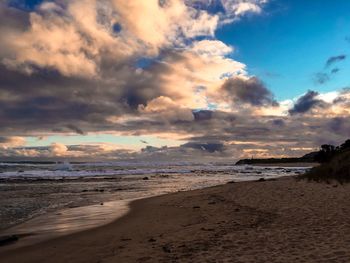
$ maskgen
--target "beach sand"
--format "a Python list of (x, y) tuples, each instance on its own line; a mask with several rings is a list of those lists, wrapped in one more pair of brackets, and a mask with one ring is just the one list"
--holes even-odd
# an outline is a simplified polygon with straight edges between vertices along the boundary
[(0, 253), (1, 262), (85, 262), (237, 262), (350, 262), (350, 185), (325, 184), (303, 181), (298, 181), (294, 178), (282, 178), (274, 181), (235, 183), (193, 191), (175, 193), (136, 201), (131, 204), (131, 210), (127, 215), (108, 225), (63, 237), (27, 247), (11, 250), (9, 246)]

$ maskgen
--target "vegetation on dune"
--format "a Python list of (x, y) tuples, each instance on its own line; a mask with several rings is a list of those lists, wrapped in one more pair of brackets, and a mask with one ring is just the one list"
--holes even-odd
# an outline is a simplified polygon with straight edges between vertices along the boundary
[(318, 151), (315, 155), (315, 161), (319, 162), (320, 163), (325, 163), (329, 162), (335, 157), (340, 154), (341, 154), (350, 150), (350, 140), (348, 140), (339, 146), (337, 146), (326, 144), (322, 145), (320, 151)]
[(341, 145), (336, 147), (332, 145), (322, 145), (320, 151), (316, 154), (315, 159), (322, 164), (317, 167), (312, 168), (309, 172), (299, 177), (305, 179), (312, 180), (320, 182), (326, 182), (337, 181), (343, 183), (350, 182), (350, 140), (348, 140)]

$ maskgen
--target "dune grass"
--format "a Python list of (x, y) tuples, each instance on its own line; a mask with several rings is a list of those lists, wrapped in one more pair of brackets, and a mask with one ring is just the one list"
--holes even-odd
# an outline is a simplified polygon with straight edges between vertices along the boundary
[(340, 153), (335, 156), (328, 162), (324, 163), (319, 166), (313, 168), (305, 174), (298, 177), (301, 179), (305, 179), (319, 182), (323, 182), (330, 183), (334, 181), (341, 183), (341, 184), (350, 182), (350, 150)]

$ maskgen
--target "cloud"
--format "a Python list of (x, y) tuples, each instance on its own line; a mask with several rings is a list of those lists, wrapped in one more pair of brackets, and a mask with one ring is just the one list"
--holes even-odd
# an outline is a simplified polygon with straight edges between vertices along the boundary
[(16, 147), (25, 145), (26, 141), (25, 138), (17, 136), (10, 136), (8, 137), (0, 136), (0, 148), (3, 148)]
[(78, 127), (72, 124), (67, 124), (66, 127), (71, 130), (78, 134), (83, 135), (84, 135), (84, 131), (82, 130)]
[(264, 5), (269, 2), (266, 0), (187, 0), (186, 3), (194, 7), (209, 10), (212, 12), (215, 11), (220, 14), (222, 22), (228, 22), (228, 20), (237, 20), (241, 17), (247, 14), (252, 13), (258, 14), (262, 12)]
[(67, 146), (63, 145), (65, 144), (57, 143), (52, 143), (50, 147), (49, 148), (50, 153), (54, 156), (62, 156), (66, 155), (68, 150)]
[[(30, 74), (41, 68), (49, 68), (57, 71), (66, 76), (75, 76), (91, 78), (100, 76), (101, 67), (112, 62), (122, 64), (141, 56), (148, 57), (157, 56), (163, 49), (187, 47), (188, 39), (193, 39), (200, 36), (207, 37), (214, 37), (215, 31), (220, 23), (229, 20), (233, 20), (247, 13), (260, 13), (267, 0), (231, 1), (217, 1), (222, 6), (225, 13), (212, 13), (210, 9), (211, 4), (201, 1), (206, 8), (195, 8), (197, 1), (166, 0), (168, 1), (151, 0), (147, 1), (137, 0), (131, 2), (127, 0), (107, 0), (102, 2), (94, 0), (55, 0), (57, 1), (39, 3), (30, 13), (8, 7), (5, 3), (0, 6), (1, 12), (7, 15), (1, 31), (9, 33), (1, 48), (8, 50), (1, 62), (9, 68), (15, 69)], [(224, 48), (227, 53), (228, 48), (221, 45), (220, 50)], [(215, 43), (220, 45), (220, 40)], [(216, 50), (211, 48), (212, 52)]]
[[(314, 75), (314, 83), (322, 85), (330, 81), (334, 75), (340, 71), (341, 70), (337, 67), (334, 67), (334, 68), (327, 72), (323, 71), (319, 72)], [(328, 68), (334, 64), (335, 64), (346, 59), (348, 57), (345, 55), (341, 55), (337, 56), (334, 56), (329, 58), (326, 62), (325, 68), (327, 69)]]
[(320, 73), (316, 73), (314, 77), (314, 80), (316, 84), (320, 84), (320, 85), (324, 84), (329, 81), (330, 81), (330, 77), (327, 73), (319, 72)]
[[(203, 0), (190, 1), (166, 0), (162, 1), (92, 0), (57, 0), (46, 1), (31, 8), (16, 8), (3, 1), (0, 5), (0, 33), (6, 37), (0, 43), (0, 155), (10, 158), (113, 159), (144, 158), (155, 159), (223, 158), (277, 155), (277, 156), (300, 155), (309, 149), (327, 141), (340, 143), (348, 133), (347, 119), (350, 113), (350, 94), (344, 90), (333, 94), (320, 94), (310, 91), (294, 101), (277, 102), (272, 93), (261, 80), (249, 74), (245, 64), (232, 58), (236, 48), (217, 39), (214, 34), (219, 26), (242, 19), (248, 14), (262, 14), (266, 0), (219, 0), (215, 1)], [(103, 143), (75, 145), (66, 145), (58, 141), (54, 144), (41, 147), (25, 147), (25, 138), (29, 136), (36, 138), (53, 138), (57, 135), (72, 135), (72, 133), (89, 137), (96, 134), (129, 135), (145, 135), (175, 141), (177, 146), (156, 147), (149, 145), (139, 152), (116, 145)], [(330, 60), (330, 65), (324, 73), (329, 77), (336, 76), (334, 64), (344, 59), (339, 55)], [(271, 135), (279, 142), (270, 143)], [(302, 143), (304, 148), (297, 147)]]
[(274, 100), (273, 95), (258, 78), (254, 77), (246, 78), (236, 77), (234, 78), (230, 78), (226, 80), (223, 84), (221, 88), (224, 94), (228, 98), (234, 103), (246, 103), (254, 106), (275, 105), (279, 104)]
[(347, 138), (350, 136), (350, 123), (348, 122), (348, 118), (344, 117), (336, 117), (331, 119), (330, 119), (328, 123), (328, 128), (329, 128), (331, 132), (336, 132), (334, 133), (340, 134)]
[[(127, 159), (131, 158), (169, 160), (185, 160), (189, 158), (200, 161), (219, 158), (229, 159), (256, 156), (264, 157), (277, 156), (299, 156), (310, 151), (324, 143), (330, 143), (339, 144), (348, 135), (350, 128), (347, 121), (348, 115), (330, 114), (330, 108), (320, 108), (319, 115), (313, 115), (311, 110), (308, 114), (295, 114), (292, 118), (288, 116), (260, 116), (256, 115), (216, 111), (212, 112), (211, 117), (201, 121), (197, 120), (186, 121), (153, 119), (145, 120), (142, 115), (134, 119), (127, 117), (121, 122), (114, 125), (114, 132), (118, 131), (130, 135), (147, 134), (151, 136), (159, 136), (163, 138), (173, 139), (177, 138), (180, 146), (172, 147), (152, 147), (139, 152), (132, 151), (118, 147), (94, 145), (65, 145), (69, 150), (59, 158), (84, 160), (99, 159)], [(0, 156), (13, 156), (30, 158), (30, 156), (38, 158), (49, 158), (58, 159), (46, 148), (20, 147), (18, 148), (8, 148), (0, 152)], [(215, 144), (224, 144), (223, 148), (219, 146), (215, 148)], [(272, 144), (271, 140), (271, 134), (276, 139)], [(333, 120), (337, 117), (341, 120)], [(302, 149), (298, 146), (303, 145)]]
[(214, 113), (212, 112), (214, 111), (208, 110), (200, 110), (196, 111), (193, 111), (194, 120), (197, 121), (210, 121), (212, 118)]
[[(160, 6), (158, 0), (143, 1), (137, 0), (131, 2), (126, 0), (107, 0), (102, 3), (95, 0), (72, 1), (58, 0), (54, 2), (45, 2), (29, 15), (28, 29), (23, 32), (19, 31), (8, 36), (7, 47), (12, 53), (1, 61), (9, 68), (17, 69), (30, 74), (36, 71), (36, 67), (43, 68), (50, 68), (58, 71), (65, 76), (98, 77), (102, 66), (112, 60), (122, 63), (138, 56), (155, 56), (159, 54), (160, 49), (185, 45), (185, 39), (200, 36), (213, 36), (217, 26), (219, 17), (202, 10), (197, 10), (185, 5), (182, 1), (170, 0)], [(120, 32), (115, 32), (115, 26), (119, 24)]]
[[(168, 1), (162, 6), (158, 6), (158, 1), (152, 1), (145, 6), (143, 1), (134, 2), (126, 1), (105, 1), (104, 4), (93, 1), (60, 1), (42, 3), (30, 12), (26, 12), (1, 5), (1, 10), (15, 21), (22, 21), (17, 24), (5, 23), (2, 28), (2, 32), (11, 32), (6, 42), (1, 42), (0, 73), (0, 112), (2, 123), (0, 130), (4, 133), (14, 130), (35, 135), (38, 132), (68, 132), (62, 126), (78, 133), (98, 131), (124, 130), (110, 120), (133, 114), (140, 115), (144, 114), (144, 118), (157, 115), (154, 109), (157, 102), (168, 101), (169, 110), (158, 110), (158, 116), (164, 114), (163, 118), (193, 119), (192, 109), (208, 107), (208, 97), (215, 93), (222, 80), (222, 76), (245, 74), (245, 65), (227, 57), (234, 49), (217, 40), (188, 41), (189, 38), (203, 34), (212, 34), (215, 27), (202, 24), (204, 18), (216, 19), (214, 15), (186, 6), (180, 1)], [(132, 19), (136, 14), (149, 17), (151, 27), (144, 27), (144, 21)], [(152, 61), (146, 68), (139, 67), (136, 62), (140, 58), (146, 58)], [(120, 32), (113, 32), (114, 24), (120, 25)], [(171, 109), (175, 109), (179, 116), (170, 116)], [(130, 14), (126, 13), (125, 7), (130, 7)], [(161, 36), (153, 39), (158, 32)], [(160, 15), (150, 14), (154, 11)]]
[(234, 51), (233, 47), (228, 46), (222, 42), (218, 40), (200, 40), (202, 41), (195, 42), (192, 47), (192, 51), (199, 54), (199, 55), (210, 56), (223, 56), (230, 53)]
[(328, 59), (326, 62), (326, 67), (328, 67), (334, 64), (335, 63), (345, 60), (347, 56), (343, 54), (341, 54), (343, 55), (333, 56), (329, 58)]
[(283, 119), (276, 119), (272, 120), (273, 125), (277, 126), (282, 127), (286, 124), (285, 123)]
[(248, 2), (242, 1), (234, 1), (226, 0), (228, 1), (223, 1), (223, 4), (227, 12), (232, 13), (237, 16), (247, 13), (251, 12), (252, 13), (261, 13), (262, 10), (259, 4), (266, 2), (264, 1), (252, 1)]
[(266, 0), (247, 0), (249, 1), (241, 0), (221, 0), (221, 3), (224, 10), (224, 15), (222, 15), (222, 23), (231, 23), (232, 21), (236, 21), (240, 19), (244, 16), (248, 14), (258, 14), (262, 13), (263, 9), (263, 6), (269, 2)]
[(341, 70), (338, 68), (334, 68), (331, 70), (331, 74), (335, 74), (339, 72)]
[(161, 96), (152, 100), (147, 103), (147, 106), (140, 105), (139, 107), (139, 111), (144, 114), (146, 115), (150, 114), (151, 115), (156, 114), (158, 118), (162, 118), (169, 121), (174, 121), (178, 120), (183, 121), (191, 121), (195, 118), (194, 117), (191, 110), (187, 108), (181, 106), (175, 103), (172, 99), (168, 97)]
[(96, 161), (96, 159), (101, 160), (113, 158), (123, 158), (128, 159), (136, 157), (134, 151), (128, 150), (121, 147), (117, 145), (112, 144), (102, 143), (75, 145), (66, 145), (58, 142), (54, 142), (48, 146), (39, 146), (27, 147), (20, 145), (13, 147), (0, 147), (0, 157), (3, 160), (46, 160), (50, 161), (65, 160), (92, 160)]
[(289, 114), (292, 115), (299, 114), (303, 114), (308, 112), (314, 108), (315, 107), (323, 106), (324, 104), (324, 102), (316, 97), (320, 94), (319, 93), (311, 90), (308, 91), (308, 92), (299, 98), (298, 99), (294, 105), (292, 109), (289, 110)]
[(219, 152), (225, 151), (224, 150), (225, 148), (223, 144), (221, 143), (202, 143), (192, 142), (188, 142), (188, 143), (181, 145), (181, 147), (188, 148), (196, 149), (197, 150), (206, 151), (210, 153)]

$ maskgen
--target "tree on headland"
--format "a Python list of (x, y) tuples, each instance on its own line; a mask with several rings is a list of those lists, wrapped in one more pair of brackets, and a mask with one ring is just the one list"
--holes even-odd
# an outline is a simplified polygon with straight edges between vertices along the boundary
[(316, 153), (315, 160), (318, 162), (323, 163), (328, 161), (333, 157), (337, 150), (336, 149), (338, 148), (333, 145), (327, 144), (323, 144), (325, 145), (321, 145), (321, 147), (317, 154)]
[(341, 143), (340, 150), (346, 150), (350, 149), (350, 139), (346, 140), (342, 145)]
[(315, 161), (322, 163), (328, 162), (331, 160), (340, 153), (350, 150), (350, 138), (348, 141), (347, 139), (344, 143), (337, 147), (333, 145), (327, 144), (322, 145), (320, 149), (315, 156)]

